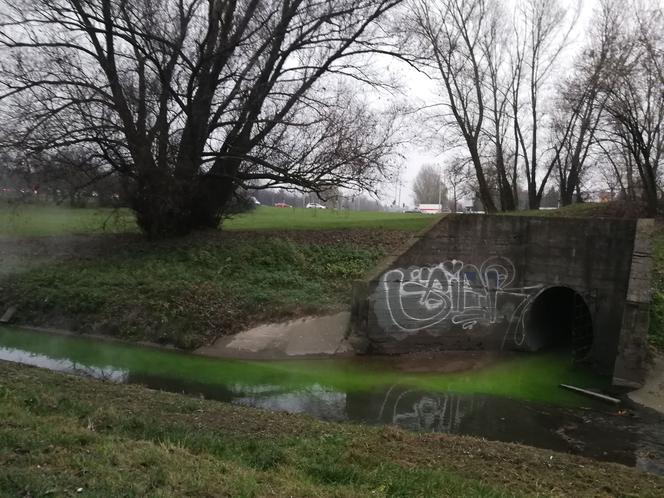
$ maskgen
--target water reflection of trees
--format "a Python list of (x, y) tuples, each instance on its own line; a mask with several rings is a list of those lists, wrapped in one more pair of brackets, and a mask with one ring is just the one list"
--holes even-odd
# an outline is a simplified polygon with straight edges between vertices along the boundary
[(118, 383), (127, 383), (130, 372), (110, 366), (99, 367), (101, 366), (88, 365), (67, 359), (63, 358), (55, 358), (40, 354), (18, 349), (10, 348), (0, 348), (0, 360), (4, 360), (34, 366), (51, 370), (85, 376), (107, 381)]
[(291, 413), (304, 413), (323, 420), (334, 421), (347, 420), (346, 409), (346, 393), (329, 389), (317, 384), (314, 384), (305, 388), (294, 390), (286, 390), (277, 387), (272, 391), (265, 386), (241, 386), (235, 386), (235, 395), (232, 400), (233, 403), (243, 405), (278, 411), (285, 411)]

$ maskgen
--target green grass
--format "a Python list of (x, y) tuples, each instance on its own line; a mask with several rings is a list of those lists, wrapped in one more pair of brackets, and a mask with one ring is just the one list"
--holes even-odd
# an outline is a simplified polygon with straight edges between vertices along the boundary
[(343, 243), (318, 246), (274, 238), (223, 239), (217, 240), (201, 239), (159, 243), (135, 242), (102, 256), (51, 263), (5, 278), (0, 290), (0, 305), (18, 305), (17, 320), (23, 323), (57, 326), (90, 333), (104, 333), (128, 339), (154, 341), (189, 348), (208, 343), (219, 335), (237, 332), (240, 328), (254, 322), (289, 318), (317, 312), (334, 311), (349, 302), (351, 282), (373, 267), (385, 251), (381, 247), (366, 248), (356, 247)]
[(396, 429), (325, 423), (300, 416), (269, 412), (122, 385), (98, 382), (0, 362), (0, 492), (3, 496), (164, 497), (177, 496), (420, 497), (443, 496), (663, 496), (664, 479), (618, 465), (590, 461), (583, 458), (520, 446), (455, 436), (409, 433)]
[[(417, 231), (431, 223), (436, 217), (417, 214), (345, 211), (292, 208), (287, 209), (261, 206), (251, 212), (233, 217), (223, 222), (223, 230), (290, 230), (335, 229), (383, 229)], [(25, 236), (58, 235), (80, 233), (100, 233), (105, 232), (116, 233), (137, 231), (133, 215), (128, 209), (78, 209), (62, 207), (23, 205), (8, 206), (0, 206), (0, 235)]]
[(407, 213), (369, 212), (346, 211), (294, 208), (260, 207), (249, 213), (237, 216), (224, 222), (223, 228), (231, 230), (280, 229), (308, 230), (315, 229), (386, 229), (416, 231), (420, 230), (440, 218), (435, 216)]
[(73, 208), (50, 206), (28, 205), (0, 205), (0, 235), (19, 236), (42, 236), (78, 233), (101, 233), (106, 232), (117, 233), (137, 230), (133, 216), (128, 210)]

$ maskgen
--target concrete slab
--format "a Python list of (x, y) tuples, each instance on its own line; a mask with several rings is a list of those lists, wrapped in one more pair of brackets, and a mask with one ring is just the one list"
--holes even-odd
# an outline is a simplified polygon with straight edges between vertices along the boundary
[(350, 312), (342, 312), (332, 315), (317, 317), (308, 317), (281, 323), (262, 325), (246, 331), (241, 332), (234, 336), (221, 338), (210, 346), (199, 348), (195, 353), (217, 357), (251, 359), (272, 359), (302, 357), (348, 356), (354, 353), (353, 349), (345, 338), (350, 321)]

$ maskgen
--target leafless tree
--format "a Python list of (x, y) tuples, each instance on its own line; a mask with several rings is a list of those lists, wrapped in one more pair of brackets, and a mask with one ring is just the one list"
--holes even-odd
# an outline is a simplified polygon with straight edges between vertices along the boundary
[(13, 127), (11, 146), (34, 152), (84, 145), (120, 175), (141, 228), (150, 235), (182, 234), (196, 227), (216, 226), (236, 189), (244, 185), (290, 185), (320, 192), (335, 185), (371, 186), (391, 150), (392, 120), (383, 123), (363, 100), (339, 82), (350, 79), (359, 84), (372, 82), (367, 56), (383, 48), (385, 34), (380, 21), (400, 0), (0, 0), (0, 101), (7, 126)]
[(519, 3), (512, 19), (503, 4), (495, 0), (445, 0), (437, 2), (413, 0), (410, 4), (411, 15), (409, 29), (419, 43), (414, 51), (421, 55), (416, 61), (434, 79), (440, 82), (446, 111), (437, 116), (454, 125), (445, 129), (459, 134), (474, 167), (478, 194), (487, 212), (495, 211), (497, 207), (492, 184), (501, 210), (514, 210), (518, 205), (519, 171), (523, 171), (528, 189), (529, 206), (537, 209), (556, 162), (557, 153), (540, 145), (544, 112), (540, 101), (576, 20), (578, 7), (565, 9), (555, 0), (527, 0)]
[(516, 168), (512, 171), (511, 179), (507, 167), (506, 146), (507, 134), (511, 124), (511, 118), (508, 113), (510, 98), (513, 94), (513, 90), (516, 80), (514, 72), (509, 70), (508, 64), (511, 50), (510, 27), (506, 21), (508, 17), (503, 9), (496, 2), (489, 4), (490, 14), (488, 18), (488, 28), (484, 36), (480, 41), (487, 68), (487, 83), (489, 98), (490, 119), (494, 125), (488, 139), (494, 143), (495, 157), (495, 166), (501, 209), (505, 211), (511, 211), (516, 209), (518, 204), (516, 184), (517, 186), (518, 176)]
[(451, 192), (450, 209), (454, 212), (459, 211), (459, 200), (463, 197), (473, 194), (470, 188), (473, 182), (471, 181), (472, 173), (470, 170), (470, 166), (468, 161), (462, 157), (457, 157), (446, 163), (443, 179), (450, 187)]
[(413, 191), (416, 204), (436, 204), (445, 200), (443, 194), (442, 172), (440, 166), (429, 164), (424, 164), (419, 170), (413, 185)]
[(482, 156), (483, 143), (487, 114), (486, 97), (484, 85), (487, 77), (487, 65), (481, 43), (485, 40), (490, 29), (486, 0), (445, 0), (438, 2), (430, 2), (426, 0), (416, 0), (410, 4), (408, 29), (414, 36), (415, 46), (413, 51), (420, 54), (418, 61), (431, 77), (439, 81), (444, 99), (443, 106), (446, 110), (442, 117), (444, 121), (452, 121), (455, 125), (446, 129), (459, 135), (467, 150), (475, 172), (480, 197), (486, 211), (493, 212), (497, 210), (486, 179)]
[[(517, 80), (514, 86), (512, 105), (515, 121), (514, 125), (516, 137), (521, 154), (516, 156), (523, 158), (528, 194), (528, 204), (530, 209), (538, 209), (548, 181), (555, 165), (558, 150), (554, 150), (551, 158), (545, 158), (540, 146), (541, 125), (543, 114), (540, 100), (545, 86), (567, 42), (578, 17), (579, 3), (569, 9), (564, 8), (558, 0), (527, 0), (521, 12), (515, 30), (522, 35), (515, 40), (514, 70)], [(539, 177), (540, 169), (543, 169), (543, 176)]]
[(622, 51), (614, 63), (613, 76), (615, 83), (607, 89), (607, 132), (610, 139), (628, 152), (630, 161), (637, 168), (649, 216), (656, 215), (661, 183), (659, 166), (664, 150), (664, 136), (662, 132), (662, 126), (664, 122), (664, 41), (661, 35), (664, 14), (661, 6), (643, 7), (635, 11), (635, 19), (632, 27), (627, 29)]
[(558, 175), (558, 185), (563, 206), (571, 204), (582, 179), (588, 156), (592, 152), (591, 147), (596, 144), (596, 137), (606, 106), (607, 96), (615, 82), (613, 78), (613, 63), (623, 49), (620, 34), (621, 7), (614, 0), (604, 0), (595, 12), (588, 45), (577, 58), (574, 70), (569, 78), (561, 84), (556, 104), (558, 111), (553, 119), (554, 158)]
[(619, 198), (634, 203), (639, 202), (643, 194), (638, 173), (635, 168), (633, 159), (629, 151), (618, 141), (611, 139), (611, 134), (603, 134), (597, 142), (598, 148), (596, 153), (595, 162), (598, 166), (599, 173), (604, 180), (606, 185), (610, 191), (617, 193)]

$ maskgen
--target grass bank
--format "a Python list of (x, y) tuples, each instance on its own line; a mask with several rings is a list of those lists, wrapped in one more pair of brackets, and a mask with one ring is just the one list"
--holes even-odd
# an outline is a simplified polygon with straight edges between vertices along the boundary
[(165, 496), (297, 496), (376, 497), (485, 496), (663, 496), (664, 479), (614, 464), (595, 462), (578, 457), (511, 444), (491, 442), (466, 437), (409, 433), (393, 428), (378, 428), (320, 422), (306, 417), (268, 412), (148, 390), (140, 387), (111, 384), (0, 362), (0, 488), (5, 496)]
[(391, 245), (400, 243), (408, 234), (351, 231), (347, 232), (308, 232), (301, 236), (285, 234), (276, 235), (246, 233), (201, 235), (184, 240), (155, 243), (133, 240), (123, 244), (117, 240), (94, 255), (81, 255), (54, 261), (5, 277), (0, 284), (0, 306), (17, 305), (16, 320), (20, 323), (55, 327), (90, 333), (99, 333), (132, 340), (147, 340), (191, 349), (208, 343), (220, 335), (234, 333), (250, 324), (336, 310), (349, 303), (351, 282), (373, 267)]
[(75, 209), (49, 206), (6, 206), (0, 209), (0, 312), (12, 305), (19, 307), (15, 319), (20, 323), (55, 327), (90, 333), (101, 333), (132, 340), (146, 340), (188, 348), (207, 344), (220, 335), (233, 333), (251, 324), (337, 310), (349, 304), (351, 280), (362, 277), (385, 254), (432, 221), (434, 217), (410, 214), (260, 207), (253, 211), (225, 221), (223, 231), (194, 234), (186, 239), (147, 243), (138, 235), (133, 217), (128, 210)]

